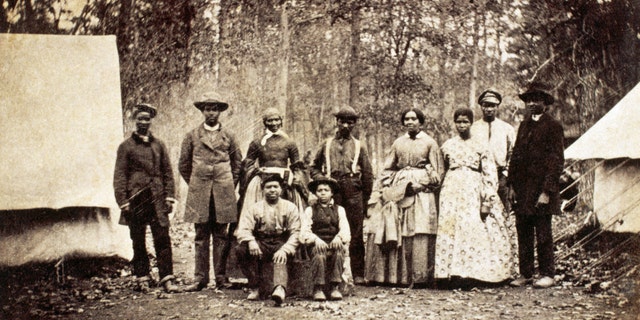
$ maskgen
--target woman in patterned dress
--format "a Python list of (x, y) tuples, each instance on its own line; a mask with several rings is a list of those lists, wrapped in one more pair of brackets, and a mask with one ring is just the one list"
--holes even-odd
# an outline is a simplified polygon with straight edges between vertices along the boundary
[(367, 246), (365, 279), (371, 282), (408, 285), (419, 284), (431, 284), (433, 280), (433, 273), (435, 242), (437, 226), (437, 210), (434, 192), (439, 187), (440, 179), (444, 169), (442, 157), (437, 142), (420, 129), (426, 120), (424, 114), (418, 109), (413, 108), (405, 111), (400, 118), (408, 132), (395, 140), (385, 161), (384, 168), (378, 183), (381, 187), (378, 193), (378, 206), (370, 209), (369, 227)]
[(516, 270), (516, 256), (511, 240), (510, 230), (506, 225), (506, 218), (502, 204), (497, 195), (497, 172), (494, 162), (489, 159), (489, 153), (482, 144), (471, 139), (469, 129), (473, 119), (473, 113), (470, 109), (464, 108), (454, 111), (454, 122), (459, 135), (448, 140), (441, 146), (446, 170), (439, 198), (439, 213), (435, 259), (435, 278), (448, 280), (469, 279), (492, 283), (498, 283), (510, 279)]

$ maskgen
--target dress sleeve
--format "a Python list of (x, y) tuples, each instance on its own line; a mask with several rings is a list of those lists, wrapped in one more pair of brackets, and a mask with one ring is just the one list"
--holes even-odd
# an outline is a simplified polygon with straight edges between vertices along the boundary
[(433, 140), (429, 152), (428, 156), (429, 162), (434, 169), (435, 173), (440, 181), (444, 173), (445, 169), (444, 160), (443, 155), (435, 140)]
[(497, 170), (495, 163), (491, 157), (490, 159), (490, 154), (488, 150), (483, 150), (480, 154), (480, 168), (482, 177), (481, 196), (482, 206), (490, 207), (494, 198), (497, 194), (498, 181)]

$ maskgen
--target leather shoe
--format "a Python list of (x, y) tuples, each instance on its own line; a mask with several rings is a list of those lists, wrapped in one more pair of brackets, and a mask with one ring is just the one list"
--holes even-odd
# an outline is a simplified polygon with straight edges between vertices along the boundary
[(338, 288), (337, 284), (332, 290), (330, 293), (330, 299), (333, 300), (342, 300), (343, 296), (342, 295)]
[(530, 284), (533, 282), (533, 279), (531, 278), (520, 277), (520, 278), (514, 280), (509, 283), (510, 286), (515, 287), (520, 287), (525, 285)]
[(195, 283), (194, 283), (185, 287), (184, 290), (186, 292), (194, 292), (203, 290), (206, 286), (206, 284), (205, 284), (197, 282)]
[(166, 280), (163, 285), (165, 292), (170, 293), (176, 293), (180, 292), (180, 288), (174, 284), (172, 280)]
[(260, 296), (259, 294), (259, 290), (257, 289), (250, 289), (250, 292), (247, 298), (247, 300), (251, 301), (255, 301), (259, 300)]
[(358, 276), (354, 278), (354, 283), (357, 285), (364, 285), (366, 284), (366, 280), (362, 277), (360, 276)]
[(277, 306), (281, 305), (285, 298), (285, 291), (283, 287), (281, 286), (277, 286), (273, 292), (271, 296), (272, 300), (274, 300)]
[(313, 300), (316, 301), (326, 301), (326, 297), (324, 293), (321, 289), (316, 289), (313, 294)]
[(233, 284), (227, 279), (229, 278), (220, 278), (216, 279), (216, 289), (229, 289), (233, 287)]
[(555, 283), (554, 279), (550, 277), (546, 276), (543, 277), (534, 282), (533, 286), (536, 288), (548, 288), (554, 285)]

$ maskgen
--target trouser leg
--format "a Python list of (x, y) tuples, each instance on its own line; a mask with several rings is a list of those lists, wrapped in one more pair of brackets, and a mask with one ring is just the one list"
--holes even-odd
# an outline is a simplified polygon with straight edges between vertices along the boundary
[(554, 258), (552, 228), (552, 215), (544, 215), (542, 216), (537, 216), (535, 220), (536, 236), (538, 258), (540, 275), (552, 277), (555, 275)]
[(232, 237), (231, 235), (232, 231), (228, 230), (228, 224), (213, 223), (212, 230), (213, 228), (213, 253), (214, 269), (216, 281), (224, 281), (226, 278), (226, 267), (232, 244)]
[(327, 258), (325, 254), (314, 254), (311, 261), (312, 267), (312, 273), (313, 281), (315, 285), (325, 285), (326, 283), (325, 279), (326, 275), (326, 268)]
[(339, 249), (340, 250), (329, 250), (327, 257), (326, 264), (328, 268), (326, 275), (326, 279), (331, 283), (342, 283), (342, 275), (344, 270), (343, 265), (344, 261), (344, 257), (343, 250)]
[(242, 242), (237, 248), (236, 253), (237, 261), (241, 270), (244, 275), (248, 280), (248, 287), (252, 289), (256, 289), (260, 287), (259, 274), (259, 258), (250, 255), (247, 242)]
[(171, 243), (168, 226), (162, 226), (155, 220), (150, 223), (151, 230), (153, 237), (157, 260), (157, 264), (159, 272), (160, 279), (173, 274), (173, 270), (172, 253)]
[(516, 226), (518, 239), (519, 261), (520, 275), (526, 278), (532, 278), (534, 271), (534, 234), (535, 230), (530, 217), (528, 216), (522, 216), (516, 215)]
[(209, 275), (210, 265), (209, 261), (210, 253), (209, 245), (210, 247), (211, 229), (209, 223), (197, 223), (195, 226), (196, 235), (195, 236), (195, 270), (194, 274), (196, 282), (206, 285), (209, 281)]
[(145, 237), (146, 229), (146, 225), (147, 224), (133, 221), (129, 223), (130, 237), (132, 241), (133, 249), (134, 253), (133, 257), (131, 261), (133, 267), (133, 271), (134, 275), (138, 277), (146, 276), (150, 273), (149, 259), (147, 254)]

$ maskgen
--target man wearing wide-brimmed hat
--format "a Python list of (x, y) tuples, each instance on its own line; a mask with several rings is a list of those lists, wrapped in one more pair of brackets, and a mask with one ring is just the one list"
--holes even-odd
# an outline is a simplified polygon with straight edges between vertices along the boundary
[(358, 116), (352, 107), (344, 106), (335, 114), (337, 129), (336, 134), (323, 142), (319, 148), (313, 161), (311, 175), (314, 179), (318, 176), (327, 176), (337, 180), (340, 190), (333, 195), (335, 203), (345, 208), (351, 231), (352, 238), (349, 248), (351, 270), (356, 284), (364, 284), (364, 256), (363, 223), (365, 216), (365, 206), (371, 194), (373, 183), (372, 169), (366, 147), (351, 134), (356, 124)]
[(113, 182), (116, 200), (121, 209), (120, 223), (129, 226), (134, 254), (132, 261), (134, 275), (138, 278), (140, 291), (147, 291), (149, 284), (150, 263), (145, 243), (146, 226), (150, 226), (156, 254), (161, 284), (167, 292), (176, 292), (180, 289), (173, 284), (174, 278), (168, 214), (173, 210), (175, 184), (166, 145), (151, 133), (150, 128), (152, 120), (157, 114), (156, 108), (149, 104), (137, 104), (133, 111), (132, 116), (136, 126), (136, 131), (118, 147), (117, 156)]
[(508, 170), (508, 165), (513, 147), (515, 142), (515, 130), (511, 125), (496, 116), (498, 108), (502, 101), (502, 95), (494, 90), (486, 90), (479, 95), (478, 102), (481, 108), (483, 116), (480, 120), (474, 122), (470, 130), (472, 138), (485, 144), (492, 155), (496, 165), (498, 173), (498, 194), (508, 212), (510, 205), (507, 200), (508, 189), (506, 185)]
[(206, 287), (209, 281), (209, 249), (210, 239), (213, 235), (213, 261), (217, 287), (228, 285), (228, 281), (226, 277), (226, 262), (231, 246), (232, 238), (229, 225), (237, 222), (237, 212), (235, 192), (235, 186), (238, 181), (242, 156), (234, 135), (219, 122), (219, 117), (222, 112), (228, 109), (228, 104), (218, 95), (214, 93), (208, 93), (200, 100), (193, 103), (202, 112), (205, 122), (187, 134), (182, 144), (179, 166), (180, 174), (189, 185), (184, 218), (186, 222), (194, 223), (196, 232), (195, 239), (195, 281), (184, 290), (191, 291), (199, 291)]
[[(545, 288), (554, 285), (554, 259), (552, 229), (552, 214), (560, 213), (559, 180), (563, 171), (564, 159), (563, 127), (560, 123), (545, 113), (548, 106), (554, 103), (554, 98), (543, 84), (533, 83), (519, 96), (530, 113), (520, 125), (512, 155), (508, 173), (509, 197), (515, 210), (519, 249), (520, 278), (511, 282), (511, 286), (522, 286), (530, 283), (539, 288)], [(533, 283), (534, 267), (534, 243), (536, 243), (540, 278)]]

